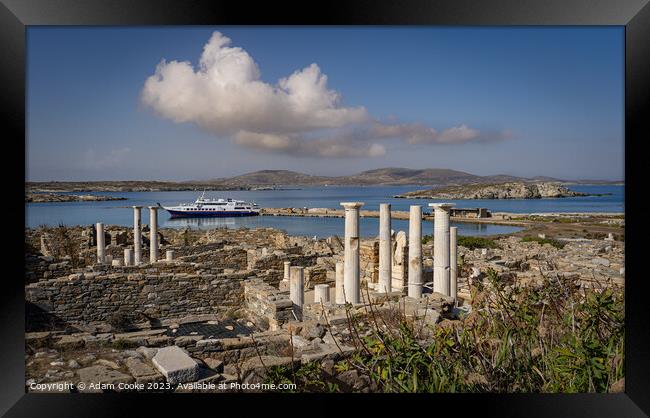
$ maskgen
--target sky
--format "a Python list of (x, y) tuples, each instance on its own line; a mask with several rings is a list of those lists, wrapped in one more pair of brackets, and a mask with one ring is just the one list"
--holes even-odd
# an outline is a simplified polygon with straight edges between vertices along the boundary
[(236, 27), (31, 27), (27, 29), (27, 106), (26, 181), (157, 180), (200, 180), (234, 176), (262, 169), (283, 169), (318, 175), (346, 175), (382, 167), (448, 168), (480, 175), (552, 176), (557, 178), (624, 180), (624, 27), (616, 27)]

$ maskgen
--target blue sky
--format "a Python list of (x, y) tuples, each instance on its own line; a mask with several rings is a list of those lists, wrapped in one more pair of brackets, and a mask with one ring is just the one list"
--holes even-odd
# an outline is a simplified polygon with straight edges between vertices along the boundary
[[(480, 174), (544, 175), (569, 179), (624, 179), (624, 32), (622, 27), (469, 28), (465, 27), (283, 28), (227, 27), (97, 28), (28, 27), (27, 180), (117, 180), (136, 179), (185, 180), (231, 176), (262, 169), (286, 169), (320, 175), (343, 175), (380, 167), (449, 168)], [(209, 43), (212, 47), (204, 75), (198, 69), (203, 47)], [(191, 64), (163, 65), (156, 76), (156, 68), (163, 59)], [(228, 88), (224, 78), (235, 83), (235, 90)], [(237, 58), (226, 66), (224, 56)], [(285, 87), (278, 81), (290, 79)]]

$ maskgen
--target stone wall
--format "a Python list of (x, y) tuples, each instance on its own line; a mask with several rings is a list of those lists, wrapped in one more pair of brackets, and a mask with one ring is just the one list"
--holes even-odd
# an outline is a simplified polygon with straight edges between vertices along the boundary
[(117, 312), (123, 312), (133, 321), (141, 321), (146, 318), (159, 320), (197, 314), (216, 313), (240, 304), (243, 297), (243, 283), (251, 273), (245, 271), (231, 274), (215, 274), (161, 273), (157, 274), (123, 273), (104, 274), (96, 273), (76, 273), (66, 277), (33, 283), (26, 286), (26, 300), (37, 306), (43, 317), (30, 318), (31, 321), (49, 321), (53, 317), (66, 323), (74, 325), (108, 321)]
[(294, 318), (293, 313), (293, 304), (289, 297), (289, 292), (283, 292), (259, 279), (252, 279), (245, 282), (244, 287), (244, 304), (246, 312), (250, 319), (259, 327), (274, 330), (279, 329), (282, 324)]
[(242, 269), (246, 269), (247, 265), (247, 250), (237, 246), (223, 246), (220, 250), (216, 251), (212, 248), (205, 249), (206, 251), (195, 254), (178, 257), (178, 259), (187, 262), (192, 262), (209, 263), (216, 268)]
[(371, 241), (365, 241), (361, 243), (360, 250), (360, 262), (361, 280), (370, 283), (378, 283), (379, 263), (379, 243), (376, 239)]

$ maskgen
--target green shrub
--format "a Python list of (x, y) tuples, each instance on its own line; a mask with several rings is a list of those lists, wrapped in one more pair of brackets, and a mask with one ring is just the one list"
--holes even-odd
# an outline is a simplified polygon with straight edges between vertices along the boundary
[(549, 244), (556, 248), (561, 249), (565, 246), (566, 243), (564, 242), (553, 239), (548, 238), (544, 238), (528, 236), (523, 238), (522, 237), (522, 242), (536, 242), (540, 244), (540, 245)]
[(466, 248), (472, 250), (480, 248), (484, 248), (495, 249), (500, 247), (496, 241), (492, 239), (488, 238), (480, 237), (462, 236), (458, 236), (457, 240), (457, 244)]
[(125, 339), (118, 339), (112, 342), (114, 343), (112, 344), (113, 348), (118, 349), (129, 349), (138, 347), (140, 345), (136, 342), (131, 340)]
[[(493, 239), (483, 237), (461, 236), (457, 236), (457, 242), (458, 246), (462, 246), (471, 250), (479, 248), (488, 248), (493, 249), (500, 248), (499, 244)], [(433, 237), (430, 235), (425, 235), (422, 240), (423, 244), (426, 244), (432, 241)]]
[(122, 331), (122, 332), (130, 330), (132, 327), (132, 322), (130, 314), (126, 310), (122, 310), (122, 309), (115, 312), (108, 318), (107, 322), (111, 326), (113, 330), (118, 331)]
[[(558, 277), (544, 278), (543, 283), (533, 286), (508, 286), (499, 280), (494, 270), (487, 273), (488, 285), (481, 290), (471, 287), (473, 298), (472, 312), (458, 321), (426, 328), (396, 311), (396, 325), (387, 330), (376, 326), (369, 336), (356, 338), (357, 351), (334, 368), (338, 371), (356, 370), (359, 375), (369, 380), (376, 391), (387, 392), (608, 392), (614, 383), (624, 377), (624, 294), (621, 288), (599, 289), (581, 289), (572, 278)], [(311, 365), (305, 372), (300, 369), (271, 375), (268, 379), (288, 379), (296, 383), (298, 390), (338, 391), (318, 366)], [(351, 335), (359, 335), (355, 322), (350, 320)], [(308, 376), (306, 381), (301, 380), (301, 376)]]

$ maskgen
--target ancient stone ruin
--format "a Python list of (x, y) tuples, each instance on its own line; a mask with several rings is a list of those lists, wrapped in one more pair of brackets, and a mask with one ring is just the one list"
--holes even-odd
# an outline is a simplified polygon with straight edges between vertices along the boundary
[(172, 383), (177, 391), (220, 391), (197, 384), (191, 388), (175, 386), (180, 383), (262, 382), (269, 367), (341, 360), (355, 351), (349, 328), (350, 315), (366, 316), (369, 309), (389, 314), (398, 305), (407, 316), (433, 327), (441, 321), (453, 321), (460, 313), (471, 310), (470, 282), (483, 280), (488, 268), (507, 279), (533, 283), (540, 273), (548, 274), (560, 270), (579, 277), (582, 284), (589, 287), (596, 281), (618, 286), (624, 283), (623, 244), (610, 236), (601, 242), (585, 241), (568, 242), (564, 251), (511, 237), (500, 239), (501, 249), (469, 249), (458, 246), (457, 228), (450, 226), (450, 204), (431, 204), (434, 210), (433, 242), (423, 244), (421, 205), (411, 205), (408, 232), (391, 230), (391, 205), (381, 204), (378, 237), (364, 239), (359, 236), (361, 202), (344, 202), (345, 220), (343, 239), (334, 236), (324, 239), (290, 236), (273, 228), (193, 230), (159, 230), (157, 223), (157, 207), (149, 206), (151, 225), (141, 225), (141, 207), (134, 205), (134, 227), (130, 229), (98, 223), (91, 227), (71, 228), (69, 239), (74, 252), (65, 253), (51, 232), (29, 232), (28, 243), (33, 249), (27, 260), (26, 292), (27, 312), (27, 384), (71, 380), (87, 382), (144, 384), (154, 382)]

